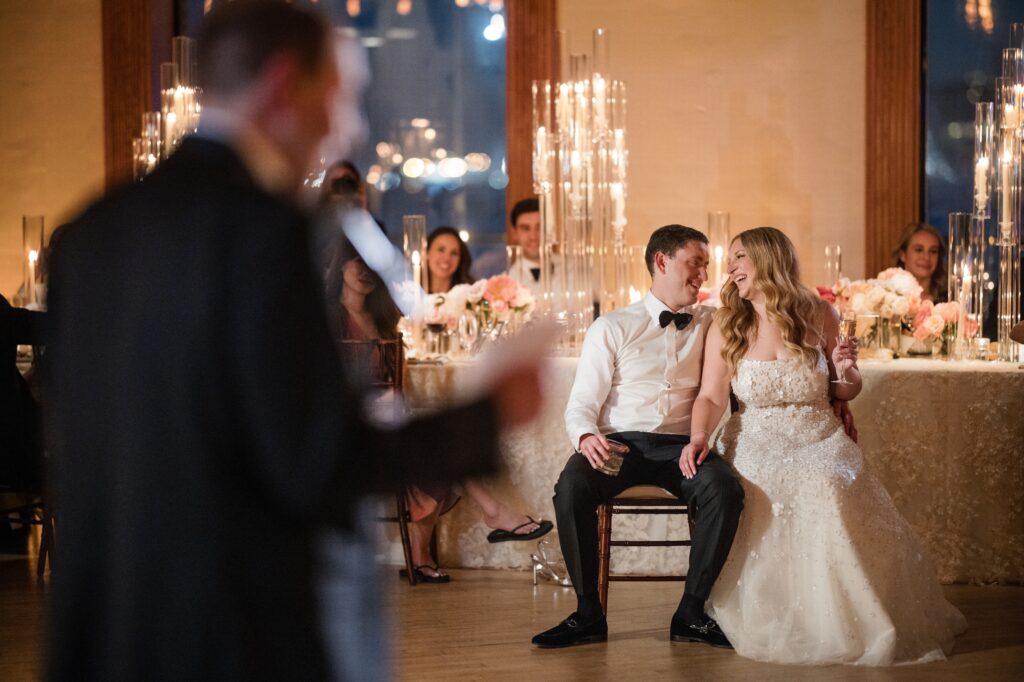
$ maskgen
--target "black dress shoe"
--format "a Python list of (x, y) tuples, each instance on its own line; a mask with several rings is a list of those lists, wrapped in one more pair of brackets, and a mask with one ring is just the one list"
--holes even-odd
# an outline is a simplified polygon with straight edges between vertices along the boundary
[(577, 613), (573, 613), (558, 625), (533, 637), (532, 643), (543, 648), (558, 648), (587, 643), (607, 641), (607, 624), (606, 619), (603, 615), (593, 619), (583, 620), (578, 617)]
[(717, 622), (705, 614), (697, 623), (689, 623), (681, 619), (673, 617), (670, 630), (671, 641), (678, 642), (699, 642), (722, 648), (733, 648)]

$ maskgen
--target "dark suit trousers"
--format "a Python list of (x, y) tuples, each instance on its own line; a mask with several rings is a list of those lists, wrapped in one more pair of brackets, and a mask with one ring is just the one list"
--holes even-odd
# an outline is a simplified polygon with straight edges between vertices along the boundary
[(598, 538), (596, 508), (627, 488), (637, 485), (657, 485), (675, 494), (697, 509), (685, 593), (706, 601), (729, 552), (743, 505), (743, 489), (728, 464), (712, 452), (699, 468), (693, 480), (684, 478), (678, 466), (680, 452), (689, 441), (688, 436), (634, 432), (625, 432), (606, 436), (630, 446), (618, 476), (609, 476), (594, 469), (579, 451), (571, 455), (563, 470), (555, 487), (554, 503), (562, 552), (577, 595), (597, 595)]

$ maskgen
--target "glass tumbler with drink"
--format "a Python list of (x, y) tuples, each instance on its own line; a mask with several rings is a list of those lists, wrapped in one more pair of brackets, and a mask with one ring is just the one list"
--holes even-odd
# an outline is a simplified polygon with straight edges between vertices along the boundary
[(617, 476), (621, 469), (625, 454), (630, 450), (629, 446), (621, 442), (611, 439), (606, 439), (609, 447), (609, 458), (604, 462), (603, 466), (597, 469), (600, 472), (610, 476)]

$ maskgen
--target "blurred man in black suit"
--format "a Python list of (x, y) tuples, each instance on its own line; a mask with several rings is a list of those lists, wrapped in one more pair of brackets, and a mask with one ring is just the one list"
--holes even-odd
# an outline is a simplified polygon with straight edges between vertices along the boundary
[[(320, 679), (327, 676), (312, 589), (312, 535), (321, 524), (347, 525), (352, 500), (368, 491), (394, 489), (412, 482), (438, 482), (495, 470), (497, 429), (532, 419), (538, 403), (536, 367), (509, 371), (491, 397), (392, 432), (369, 428), (342, 377), (324, 316), (321, 289), (309, 259), (306, 218), (292, 200), (317, 144), (332, 126), (330, 99), (340, 84), (326, 25), (315, 15), (272, 0), (242, 0), (220, 6), (209, 15), (198, 45), (204, 101), (202, 129), (141, 183), (119, 190), (97, 203), (65, 230), (54, 252), (49, 302), (54, 324), (49, 381), (54, 410), (50, 435), (57, 482), (58, 542), (49, 634), (48, 677), (55, 680)], [(440, 441), (460, 444), (436, 458)]]

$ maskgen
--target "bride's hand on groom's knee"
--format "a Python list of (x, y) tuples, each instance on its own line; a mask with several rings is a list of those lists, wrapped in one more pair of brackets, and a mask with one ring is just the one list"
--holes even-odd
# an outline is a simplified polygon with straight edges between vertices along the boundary
[(696, 477), (697, 469), (707, 457), (709, 453), (709, 446), (705, 436), (692, 441), (683, 448), (679, 461), (679, 465), (681, 472), (685, 478), (690, 479)]

